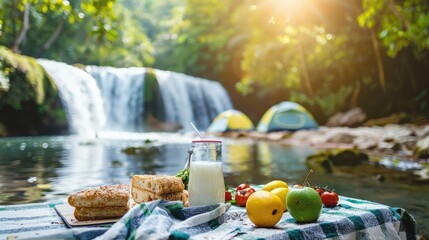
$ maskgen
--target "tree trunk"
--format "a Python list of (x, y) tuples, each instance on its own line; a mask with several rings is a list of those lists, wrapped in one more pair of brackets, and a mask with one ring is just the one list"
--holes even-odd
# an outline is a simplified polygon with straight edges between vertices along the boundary
[(370, 30), (372, 43), (373, 48), (378, 71), (378, 76), (381, 88), (385, 94), (387, 91), (386, 87), (384, 70), (384, 66), (381, 55), (381, 52), (377, 36), (375, 30), (371, 28)]
[(26, 2), (25, 7), (23, 19), (23, 25), (21, 30), (19, 34), (15, 39), (11, 48), (13, 52), (17, 53), (21, 52), (19, 50), (19, 47), (23, 40), (25, 39), (27, 31), (28, 31), (30, 27), (29, 24), (29, 18), (30, 4)]
[(60, 18), (62, 19), (59, 21), (57, 26), (55, 30), (43, 46), (43, 48), (39, 51), (38, 56), (40, 57), (44, 54), (46, 50), (48, 50), (56, 39), (58, 38), (62, 31), (64, 27), (65, 22), (64, 19)]
[(303, 48), (301, 44), (301, 43), (298, 42), (298, 47), (300, 60), (300, 64), (302, 69), (302, 75), (304, 79), (304, 84), (309, 96), (313, 96), (313, 92), (312, 88), (308, 71), (307, 66), (305, 59), (305, 56)]
[(352, 94), (351, 95), (351, 100), (350, 104), (351, 108), (355, 108), (359, 106), (358, 103), (358, 98), (360, 93), (361, 87), (361, 85), (359, 81), (357, 81), (355, 85), (356, 86), (353, 90)]
[[(381, 52), (376, 32), (375, 32), (374, 28), (369, 28), (370, 32), (372, 45), (374, 51), (376, 64), (377, 64), (378, 76), (380, 85), (384, 93), (386, 93), (387, 92), (385, 80), (384, 66), (381, 55)], [(358, 17), (362, 12), (362, 10), (357, 6), (356, 2), (352, 2), (352, 6), (353, 6)]]

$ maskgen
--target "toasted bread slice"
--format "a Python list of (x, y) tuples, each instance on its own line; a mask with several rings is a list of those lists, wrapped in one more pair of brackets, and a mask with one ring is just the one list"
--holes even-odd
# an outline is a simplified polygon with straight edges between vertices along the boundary
[(68, 203), (72, 206), (81, 208), (84, 207), (94, 208), (95, 207), (127, 207), (130, 194), (130, 186), (127, 184), (120, 184), (114, 185), (102, 186), (98, 188), (88, 189), (83, 190), (70, 195), (69, 195), (68, 199)]
[(152, 192), (158, 195), (161, 195), (169, 193), (173, 193), (182, 192), (184, 189), (184, 185), (181, 179), (177, 177), (173, 176), (148, 175), (134, 175), (132, 179), (132, 187), (137, 187), (144, 190)]
[(182, 201), (184, 205), (184, 207), (188, 207), (189, 203), (188, 196), (188, 191), (186, 190), (185, 189), (182, 193)]
[(110, 219), (119, 218), (123, 216), (129, 209), (127, 205), (126, 207), (79, 207), (75, 208), (74, 215), (77, 220), (82, 221), (91, 220)]
[(181, 192), (170, 193), (158, 195), (158, 194), (136, 187), (132, 187), (131, 194), (133, 199), (136, 203), (149, 202), (155, 200), (162, 199), (172, 201), (182, 201), (183, 197), (183, 193)]

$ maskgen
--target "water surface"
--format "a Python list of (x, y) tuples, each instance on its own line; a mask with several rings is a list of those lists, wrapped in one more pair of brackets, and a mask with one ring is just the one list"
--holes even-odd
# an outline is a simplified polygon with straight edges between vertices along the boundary
[[(161, 174), (174, 175), (183, 168), (193, 135), (156, 133), (125, 134), (109, 133), (100, 133), (98, 139), (86, 140), (75, 136), (0, 138), (0, 205), (4, 205), (43, 202), (66, 198), (71, 193), (89, 187), (99, 186), (104, 184), (129, 183), (132, 176), (136, 174)], [(273, 143), (244, 140), (224, 140), (223, 146), (224, 172), (227, 183), (232, 186), (245, 182), (256, 184), (263, 184), (274, 179), (281, 179), (291, 184), (300, 183), (309, 170), (304, 159), (317, 150), (305, 146), (297, 147), (284, 146)], [(342, 195), (370, 200), (391, 206), (404, 208), (416, 217), (419, 233), (429, 232), (429, 214), (427, 210), (429, 203), (429, 187), (425, 185), (417, 186), (398, 181), (377, 181), (375, 176), (340, 174), (332, 174), (318, 171), (309, 179), (313, 185), (329, 186)], [(149, 138), (152, 142), (148, 146), (156, 146), (159, 151), (134, 155), (125, 154), (122, 150), (127, 147), (144, 145)]]

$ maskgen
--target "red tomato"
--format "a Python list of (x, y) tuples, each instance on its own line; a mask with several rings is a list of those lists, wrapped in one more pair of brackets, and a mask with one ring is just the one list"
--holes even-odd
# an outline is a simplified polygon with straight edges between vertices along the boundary
[(246, 206), (247, 201), (249, 197), (249, 196), (255, 192), (255, 189), (249, 187), (247, 188), (242, 190), (238, 190), (236, 194), (235, 199), (237, 204), (242, 207)]
[(241, 184), (238, 186), (237, 186), (236, 190), (239, 191), (239, 190), (243, 190), (250, 187), (251, 186), (247, 183), (243, 183)]
[(320, 196), (326, 191), (322, 188), (317, 188), (315, 189), (319, 194)]
[(227, 202), (231, 200), (232, 200), (232, 196), (231, 192), (227, 191), (225, 191), (225, 202)]
[(322, 193), (321, 197), (323, 204), (327, 207), (334, 207), (338, 204), (339, 198), (338, 194), (337, 193), (332, 191), (333, 192), (326, 192)]

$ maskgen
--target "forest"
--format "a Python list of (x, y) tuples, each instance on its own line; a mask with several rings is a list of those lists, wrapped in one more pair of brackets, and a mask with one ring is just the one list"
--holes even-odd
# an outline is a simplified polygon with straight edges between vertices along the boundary
[[(267, 107), (283, 100), (297, 101), (308, 108), (322, 123), (335, 113), (357, 107), (362, 108), (370, 118), (378, 118), (401, 112), (414, 116), (429, 114), (429, 84), (427, 71), (429, 64), (429, 2), (425, 0), (241, 0), (234, 1), (186, 0), (69, 0), (0, 0), (0, 44), (17, 53), (37, 58), (45, 58), (75, 64), (127, 67), (140, 66), (168, 70), (219, 81), (228, 91), (236, 108), (248, 113), (254, 120), (259, 119)], [(0, 76), (0, 89), (8, 87), (7, 79)]]
[[(192, 239), (274, 239), (350, 239), (429, 239), (429, 70), (429, 0), (66, 0), (0, 0), (0, 238), (91, 239), (99, 235), (104, 239)], [(331, 120), (351, 114), (352, 122), (331, 124)], [(84, 205), (73, 205), (69, 199), (88, 195)], [(202, 187), (195, 191), (185, 191), (184, 183), (192, 186), (192, 180)], [(76, 217), (81, 210), (88, 211), (89, 218)], [(211, 200), (193, 205), (192, 198)], [(267, 224), (253, 221), (255, 217), (271, 221)], [(104, 195), (92, 190), (93, 186), (104, 190)], [(116, 190), (107, 186), (121, 186)]]

